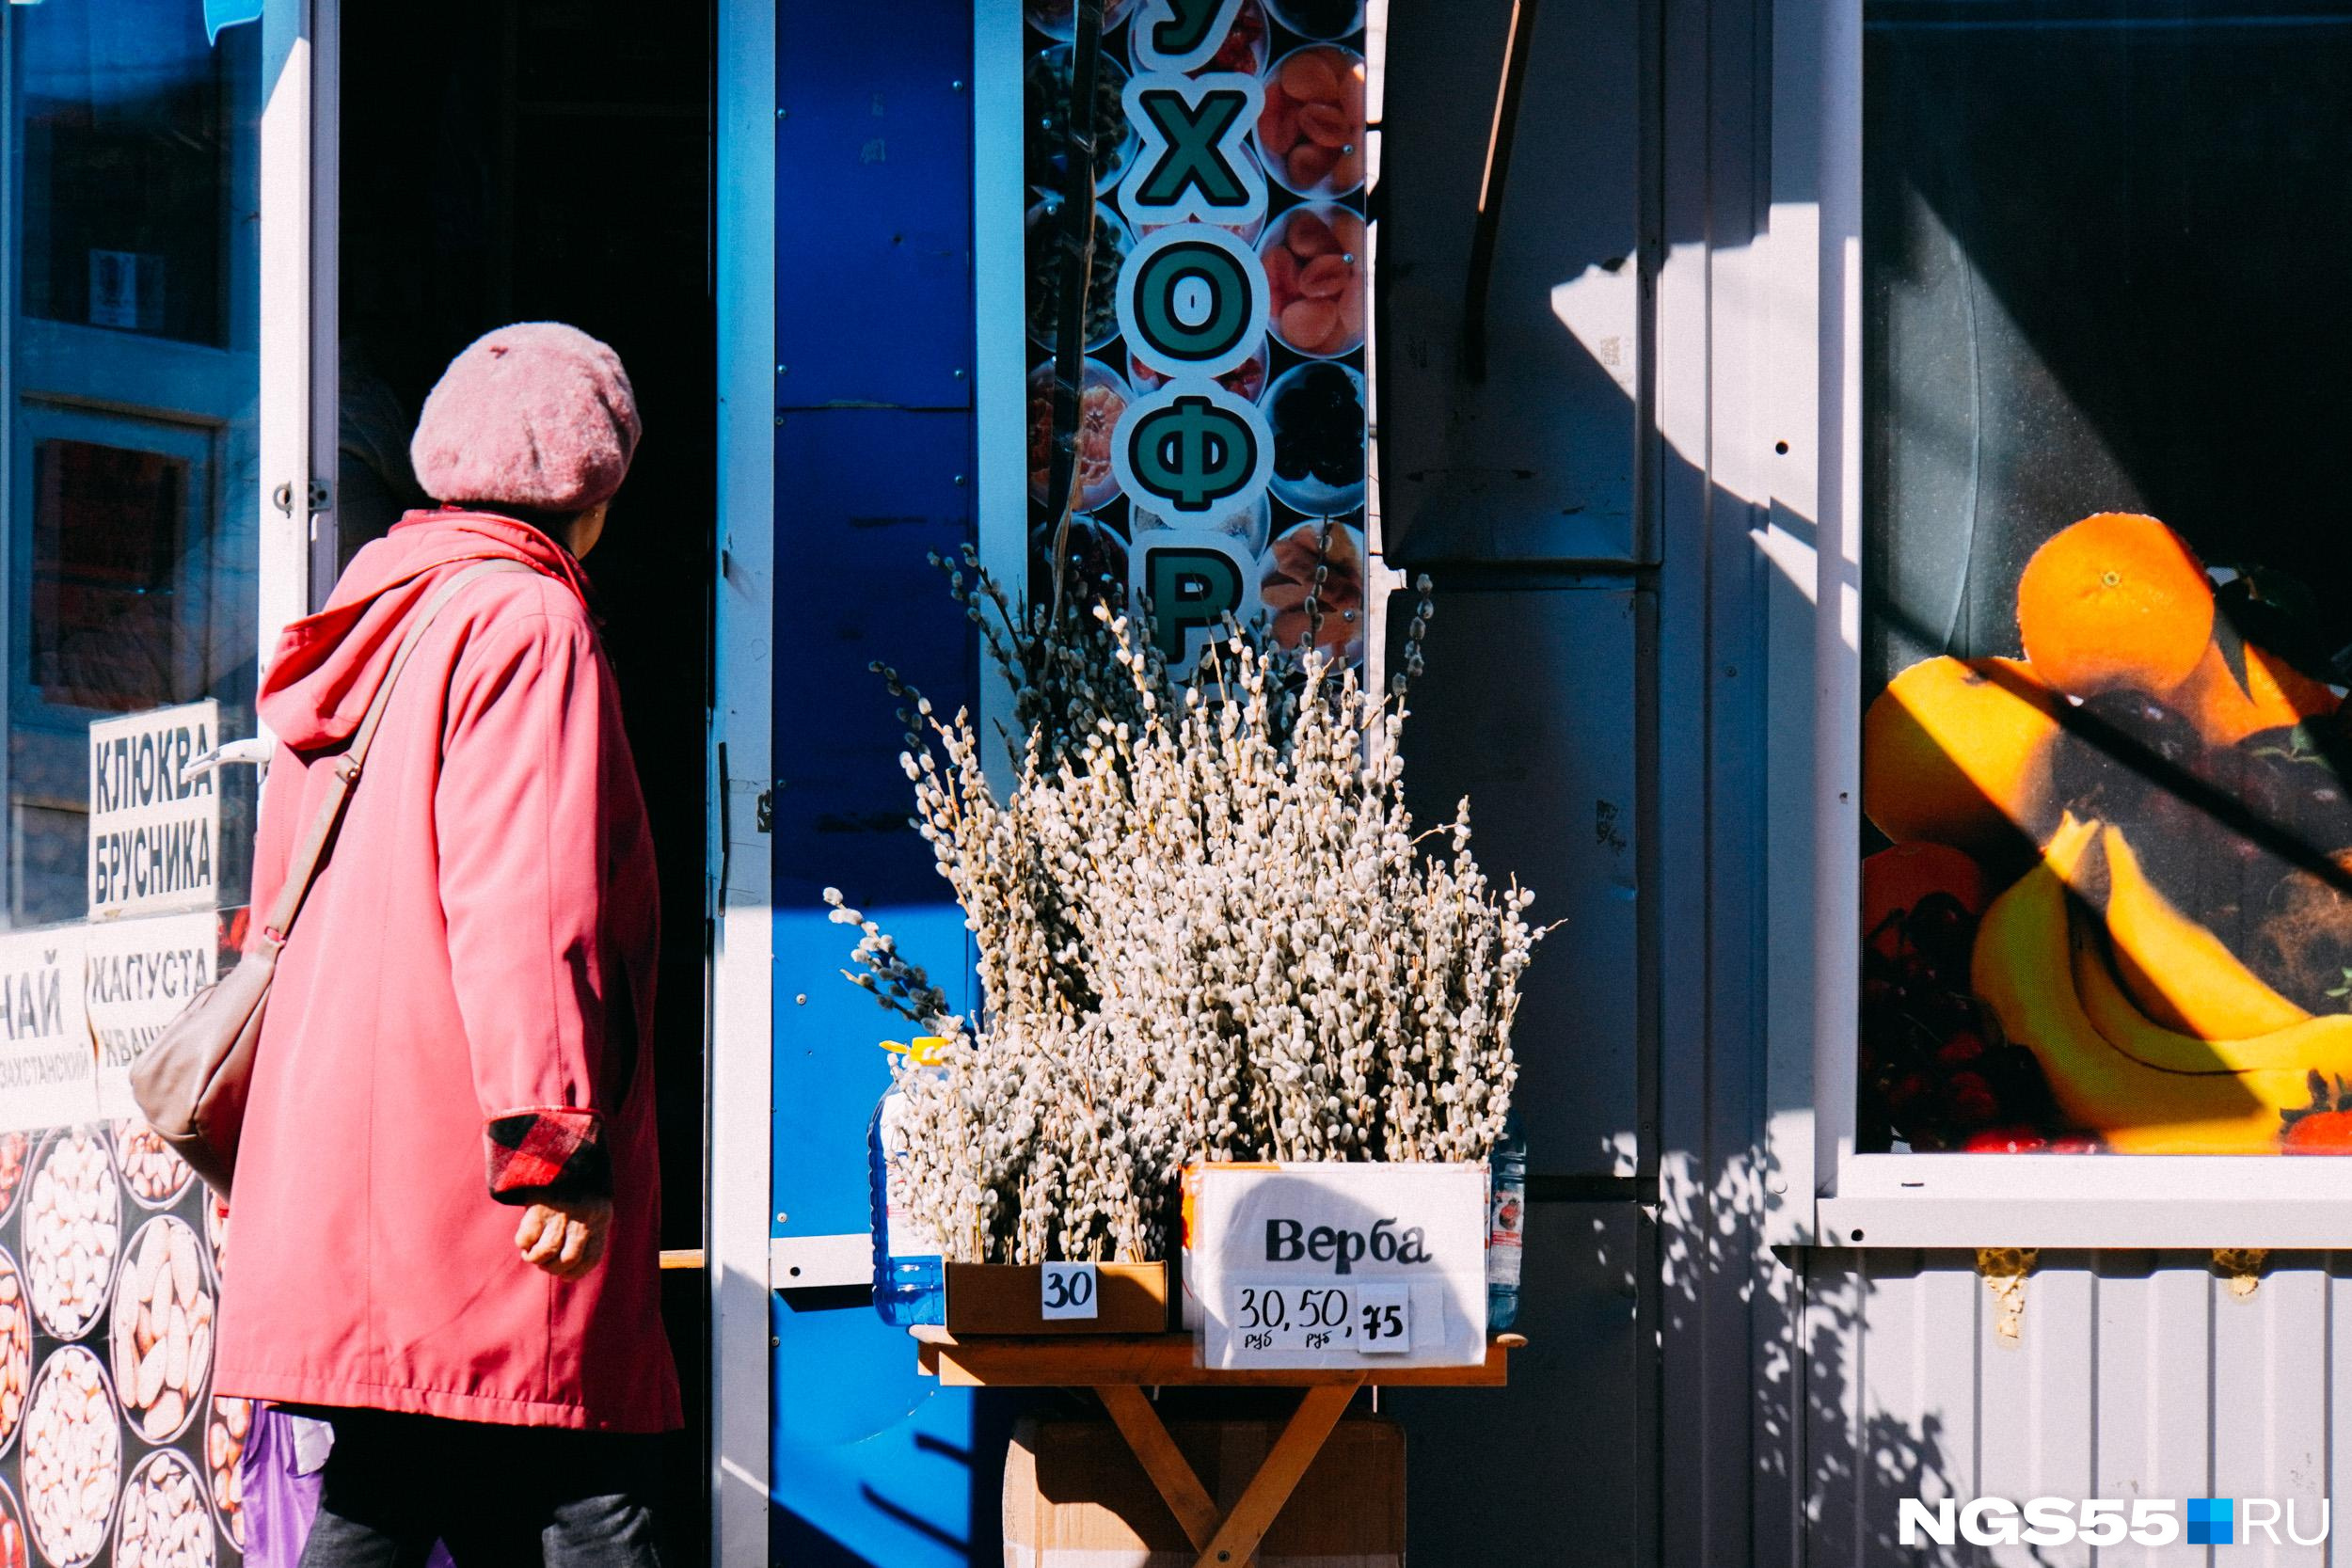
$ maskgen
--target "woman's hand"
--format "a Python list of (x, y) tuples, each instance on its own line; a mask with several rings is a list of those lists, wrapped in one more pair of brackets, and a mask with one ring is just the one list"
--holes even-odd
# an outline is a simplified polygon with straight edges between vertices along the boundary
[(596, 1197), (564, 1202), (531, 1204), (524, 1212), (515, 1240), (522, 1259), (561, 1279), (575, 1279), (586, 1274), (602, 1257), (612, 1214), (610, 1197)]

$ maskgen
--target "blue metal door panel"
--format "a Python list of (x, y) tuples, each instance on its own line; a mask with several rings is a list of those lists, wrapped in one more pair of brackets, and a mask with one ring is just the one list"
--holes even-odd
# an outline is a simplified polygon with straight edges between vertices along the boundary
[[(887, 662), (946, 714), (973, 701), (973, 638), (929, 556), (955, 554), (972, 536), (969, 8), (928, 0), (894, 8), (889, 27), (852, 8), (787, 5), (778, 16), (776, 457), (772, 844), (774, 900), (773, 1233), (831, 1236), (867, 1230), (865, 1126), (888, 1075), (877, 1040), (912, 1032), (842, 977), (856, 934), (830, 920), (822, 891), (832, 885), (889, 929), (961, 1006), (969, 1006), (970, 960), (961, 914), (909, 820), (913, 793), (899, 767), (905, 726), (872, 664)], [(993, 1517), (992, 1475), (972, 1472), (974, 1400), (916, 1376), (912, 1342), (875, 1316), (864, 1289), (778, 1292), (772, 1309), (772, 1559), (797, 1568), (947, 1568), (969, 1561), (976, 1517)]]
[(973, 356), (971, 267), (972, 168), (971, 11), (967, 0), (897, 0), (888, 6), (785, 4), (778, 14), (776, 246), (778, 404), (805, 407), (862, 404), (935, 408), (970, 406)]
[[(821, 893), (831, 885), (895, 933), (907, 956), (927, 966), (960, 1006), (968, 1006), (969, 960), (961, 916), (910, 821), (912, 790), (899, 767), (904, 729), (873, 662), (888, 662), (947, 714), (972, 700), (972, 638), (929, 556), (956, 552), (970, 534), (970, 418), (961, 412), (848, 409), (783, 414), (777, 424), (773, 850), (775, 889), (774, 1232), (780, 1235), (844, 1234), (868, 1228), (865, 1133), (869, 1113), (887, 1083), (886, 1058), (875, 1043), (911, 1031), (842, 977), (856, 934), (831, 920)], [(970, 1525), (970, 1400), (916, 1376), (912, 1343), (874, 1315), (864, 1290), (779, 1293), (773, 1312), (774, 1482), (782, 1561), (865, 1560), (896, 1568), (963, 1563)]]

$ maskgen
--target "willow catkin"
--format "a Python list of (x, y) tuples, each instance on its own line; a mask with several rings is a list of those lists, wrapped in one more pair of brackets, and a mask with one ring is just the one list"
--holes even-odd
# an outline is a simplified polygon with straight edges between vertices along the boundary
[(1468, 802), (1434, 835), (1418, 834), (1404, 805), (1401, 696), (1370, 693), (1315, 652), (1267, 652), (1238, 632), (1211, 651), (1190, 687), (1178, 687), (1123, 617), (1097, 609), (1092, 626), (1057, 629), (1014, 616), (991, 582), (954, 586), (975, 613), (994, 605), (989, 645), (1015, 678), (1016, 777), (1001, 800), (986, 779), (982, 738), (966, 713), (943, 721), (890, 677), (922, 723), (904, 760), (921, 832), (966, 916), (984, 1003), (977, 1021), (963, 1019), (882, 928), (828, 889), (834, 920), (857, 928), (853, 979), (948, 1041), (928, 1066), (893, 1059), (905, 1106), (909, 1205), (958, 1260), (994, 1262), (1165, 1258), (1181, 1165), (1191, 1159), (1484, 1160), (1500, 1135), (1517, 1081), (1511, 1037), (1521, 980), (1537, 939), (1524, 889), (1491, 887), (1471, 854)]

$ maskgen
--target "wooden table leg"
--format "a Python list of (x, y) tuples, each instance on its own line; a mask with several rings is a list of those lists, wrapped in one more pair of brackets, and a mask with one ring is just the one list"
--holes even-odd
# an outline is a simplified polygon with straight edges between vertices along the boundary
[(1141, 1388), (1131, 1385), (1102, 1386), (1095, 1389), (1110, 1417), (1179, 1523), (1196, 1551), (1207, 1549), (1221, 1523), (1218, 1510)]
[(1342, 1417), (1362, 1381), (1352, 1383), (1311, 1386), (1269, 1451), (1268, 1456), (1199, 1557), (1196, 1568), (1245, 1568)]

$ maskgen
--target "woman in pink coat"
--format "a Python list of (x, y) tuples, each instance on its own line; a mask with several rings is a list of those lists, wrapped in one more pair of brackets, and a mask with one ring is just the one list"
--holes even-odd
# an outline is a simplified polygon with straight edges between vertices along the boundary
[(493, 331), (457, 356), (427, 402), (411, 450), (419, 482), (444, 508), (411, 514), (352, 560), (324, 610), (286, 628), (263, 679), (259, 713), (278, 742), (257, 827), (252, 908), (272, 904), (294, 846), (414, 614), (449, 578), (484, 560), (524, 565), (472, 580), (443, 609), (400, 676), (333, 847), (283, 953), (262, 1039), (239, 1154), (216, 1360), (218, 1388), (329, 1418), (336, 1434), (306, 1565), (414, 1564), (442, 1537), (460, 1565), (655, 1563), (650, 1434), (680, 1424), (679, 1393), (657, 1304), (658, 1186), (650, 1038), (658, 901), (648, 826), (583, 569), (640, 434), (629, 384), (612, 350), (568, 326), (532, 323)]

